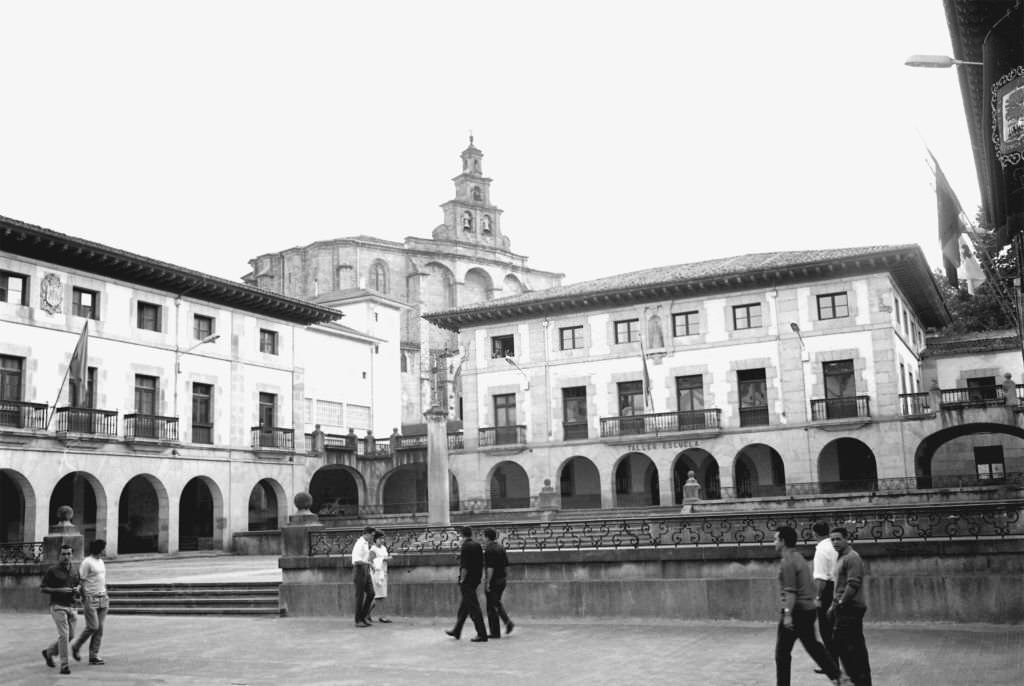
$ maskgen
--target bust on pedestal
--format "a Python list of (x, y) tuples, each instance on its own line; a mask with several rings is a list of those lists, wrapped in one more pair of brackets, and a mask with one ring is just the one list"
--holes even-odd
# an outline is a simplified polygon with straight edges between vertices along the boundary
[(546, 478), (543, 486), (538, 496), (537, 507), (541, 514), (542, 521), (548, 521), (553, 517), (554, 513), (561, 509), (560, 500), (557, 494), (551, 485), (551, 480)]
[(695, 477), (695, 471), (689, 470), (687, 480), (683, 486), (683, 502), (682, 513), (692, 513), (694, 504), (701, 500), (701, 486)]
[(71, 546), (73, 551), (73, 559), (79, 560), (83, 558), (84, 548), (84, 539), (72, 522), (74, 511), (70, 506), (64, 505), (57, 508), (57, 523), (51, 525), (49, 533), (43, 540), (43, 554), (46, 561), (54, 564), (58, 563), (60, 547), (66, 544)]

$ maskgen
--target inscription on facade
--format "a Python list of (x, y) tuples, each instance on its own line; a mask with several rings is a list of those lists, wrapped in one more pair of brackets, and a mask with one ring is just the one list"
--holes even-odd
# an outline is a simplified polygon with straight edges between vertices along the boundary
[(675, 448), (689, 448), (700, 447), (700, 442), (695, 440), (675, 440), (673, 441), (659, 441), (636, 443), (627, 444), (628, 451), (639, 452), (646, 450), (668, 449)]

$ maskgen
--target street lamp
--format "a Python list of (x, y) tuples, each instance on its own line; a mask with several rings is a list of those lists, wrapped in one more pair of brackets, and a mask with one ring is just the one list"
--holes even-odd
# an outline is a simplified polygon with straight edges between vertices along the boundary
[(517, 369), (523, 376), (525, 380), (525, 385), (524, 390), (529, 391), (530, 383), (528, 375), (519, 366), (512, 357), (507, 355), (502, 359), (511, 366)]
[(959, 60), (945, 55), (921, 55), (915, 54), (907, 58), (905, 62), (906, 66), (922, 68), (949, 68), (955, 65), (961, 65), (982, 66), (983, 62), (975, 62)]
[(177, 376), (181, 374), (180, 363), (181, 357), (191, 352), (202, 345), (215, 342), (220, 338), (220, 334), (211, 334), (204, 337), (187, 349), (183, 351), (175, 349), (175, 366), (174, 393), (174, 416), (178, 417), (178, 405), (179, 383)]

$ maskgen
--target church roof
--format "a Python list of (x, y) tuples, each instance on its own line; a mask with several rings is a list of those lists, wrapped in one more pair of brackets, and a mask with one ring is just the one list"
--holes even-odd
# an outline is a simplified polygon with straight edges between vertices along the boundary
[(646, 269), (522, 294), (429, 314), (423, 316), (438, 326), (454, 330), (487, 322), (530, 318), (568, 312), (604, 309), (636, 303), (654, 302), (668, 298), (692, 298), (780, 285), (823, 280), (868, 273), (889, 272), (926, 327), (945, 325), (950, 319), (920, 247), (916, 245), (897, 245), (854, 248), (759, 253)]

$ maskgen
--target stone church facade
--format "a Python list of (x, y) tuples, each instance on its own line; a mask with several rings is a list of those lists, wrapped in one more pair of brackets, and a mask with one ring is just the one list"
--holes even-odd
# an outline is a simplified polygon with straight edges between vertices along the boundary
[(259, 256), (249, 261), (253, 271), (243, 277), (244, 283), (283, 295), (311, 300), (327, 306), (362, 292), (375, 293), (404, 305), (401, 330), (402, 433), (416, 433), (423, 424), (423, 414), (435, 395), (445, 395), (450, 417), (460, 419), (459, 381), (450, 358), (458, 352), (458, 336), (428, 323), (421, 315), (560, 285), (564, 274), (529, 268), (527, 257), (512, 252), (510, 238), (501, 230), (501, 210), (491, 202), (491, 179), (483, 175), (482, 154), (470, 138), (469, 146), (461, 153), (462, 171), (454, 179), (455, 197), (442, 204), (443, 223), (434, 229), (430, 238), (408, 237), (401, 243), (364, 235), (326, 240)]

